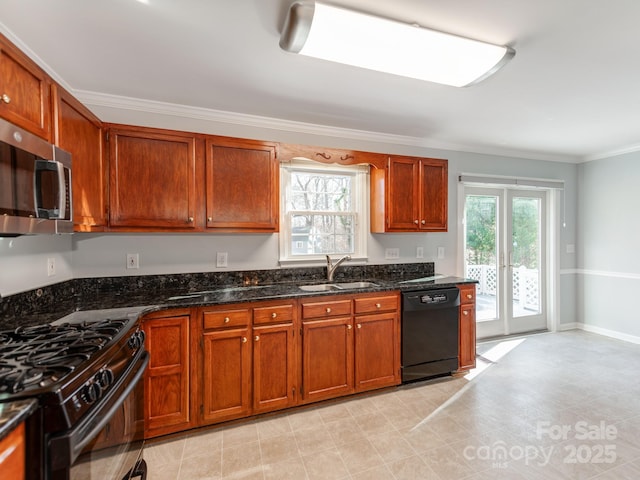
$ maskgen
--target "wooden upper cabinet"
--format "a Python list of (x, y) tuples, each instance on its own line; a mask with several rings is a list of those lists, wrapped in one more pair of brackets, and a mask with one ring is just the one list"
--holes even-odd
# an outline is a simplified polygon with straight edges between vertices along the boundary
[(183, 230), (192, 231), (201, 225), (201, 215), (197, 205), (200, 194), (197, 180), (200, 176), (201, 161), (197, 161), (200, 142), (194, 134), (146, 128), (128, 127), (123, 128), (111, 127), (108, 138), (110, 158), (110, 210), (109, 221), (110, 227), (125, 227), (129, 230), (133, 229), (148, 230), (152, 227), (154, 231), (171, 230)]
[(220, 137), (206, 137), (206, 227), (221, 231), (278, 232), (279, 214), (279, 166), (276, 156), (276, 143)]
[(408, 157), (390, 157), (386, 169), (371, 169), (371, 229), (372, 233), (397, 232), (447, 232), (448, 190), (448, 160)]
[(107, 225), (107, 180), (108, 176), (106, 159), (103, 153), (103, 133), (101, 121), (70, 94), (58, 85), (54, 85), (52, 90), (54, 102), (54, 142), (61, 148), (71, 153), (73, 169), (72, 180), (74, 228), (77, 231), (102, 231)]
[(51, 81), (44, 71), (12, 44), (4, 36), (0, 35), (0, 116), (5, 119), (49, 141), (50, 137), (50, 118), (51, 104), (50, 97)]

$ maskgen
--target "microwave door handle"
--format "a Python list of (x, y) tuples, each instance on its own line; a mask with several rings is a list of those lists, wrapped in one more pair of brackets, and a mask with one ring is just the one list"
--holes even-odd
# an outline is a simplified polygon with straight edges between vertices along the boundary
[(64, 165), (60, 162), (56, 160), (57, 174), (59, 187), (58, 189), (59, 199), (58, 197), (59, 213), (58, 218), (62, 219), (66, 218), (66, 207), (67, 209), (66, 200), (67, 196), (66, 193), (66, 185), (65, 178)]

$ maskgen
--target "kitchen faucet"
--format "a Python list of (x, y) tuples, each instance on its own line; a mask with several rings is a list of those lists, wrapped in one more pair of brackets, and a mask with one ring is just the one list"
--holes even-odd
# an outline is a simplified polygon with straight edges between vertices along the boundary
[(334, 264), (332, 264), (332, 261), (329, 255), (326, 255), (327, 263), (327, 281), (332, 282), (335, 271), (344, 261), (351, 260), (351, 257), (348, 255), (346, 255), (341, 258)]

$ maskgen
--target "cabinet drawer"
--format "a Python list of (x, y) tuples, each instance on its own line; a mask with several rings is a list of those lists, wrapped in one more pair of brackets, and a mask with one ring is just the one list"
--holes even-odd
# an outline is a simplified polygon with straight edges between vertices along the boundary
[(324, 302), (302, 303), (302, 315), (303, 319), (314, 318), (322, 318), (345, 315), (351, 315), (351, 300), (343, 300), (341, 301), (330, 301)]
[(289, 304), (284, 305), (278, 305), (266, 307), (254, 308), (254, 324), (259, 324), (278, 323), (289, 322), (293, 321), (294, 311), (293, 305)]
[(398, 304), (397, 296), (393, 295), (386, 295), (386, 296), (363, 298), (355, 298), (355, 313), (358, 314), (397, 310)]
[(471, 304), (475, 303), (476, 299), (476, 284), (466, 284), (464, 285), (459, 285), (458, 287), (460, 291), (460, 298), (461, 304)]
[(235, 309), (231, 310), (221, 310), (204, 312), (203, 317), (203, 326), (204, 330), (224, 327), (239, 326), (247, 326), (250, 322), (250, 314), (248, 309)]

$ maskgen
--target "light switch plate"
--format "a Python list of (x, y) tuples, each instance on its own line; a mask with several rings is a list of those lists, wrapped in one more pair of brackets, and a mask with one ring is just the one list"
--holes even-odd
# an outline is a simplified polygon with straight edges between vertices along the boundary
[(440, 259), (444, 259), (445, 257), (445, 248), (443, 247), (438, 247), (437, 250), (437, 258)]
[(220, 268), (224, 268), (228, 266), (228, 252), (217, 252), (216, 255), (216, 267)]
[(416, 258), (420, 259), (424, 258), (424, 247), (416, 247)]

